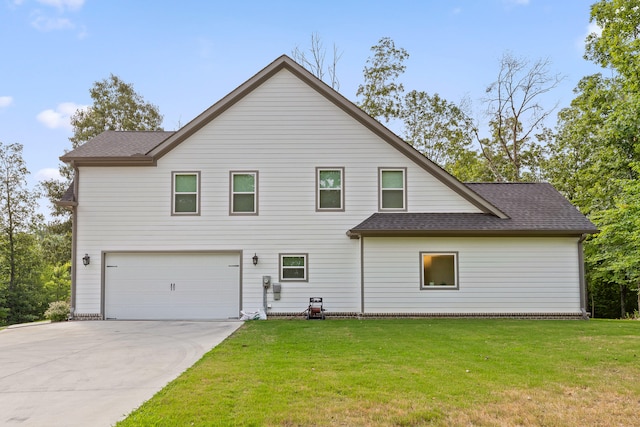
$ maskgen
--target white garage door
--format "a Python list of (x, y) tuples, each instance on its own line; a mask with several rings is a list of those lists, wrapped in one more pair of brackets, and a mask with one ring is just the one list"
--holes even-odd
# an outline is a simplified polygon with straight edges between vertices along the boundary
[(111, 319), (215, 319), (238, 318), (240, 309), (240, 254), (214, 253), (108, 253), (105, 258), (105, 318)]

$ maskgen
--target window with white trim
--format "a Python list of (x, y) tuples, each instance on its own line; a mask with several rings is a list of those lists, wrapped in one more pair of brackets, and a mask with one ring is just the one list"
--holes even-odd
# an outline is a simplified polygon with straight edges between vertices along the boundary
[(379, 207), (381, 211), (386, 210), (406, 210), (406, 169), (387, 169), (379, 168)]
[(343, 185), (344, 168), (316, 168), (317, 194), (317, 211), (344, 211), (344, 190)]
[(172, 215), (199, 215), (200, 205), (200, 172), (172, 172)]
[(308, 254), (280, 254), (280, 281), (308, 281)]
[(421, 289), (458, 289), (458, 256), (457, 252), (420, 252), (421, 266)]
[(258, 171), (232, 171), (230, 174), (230, 213), (236, 215), (258, 215)]

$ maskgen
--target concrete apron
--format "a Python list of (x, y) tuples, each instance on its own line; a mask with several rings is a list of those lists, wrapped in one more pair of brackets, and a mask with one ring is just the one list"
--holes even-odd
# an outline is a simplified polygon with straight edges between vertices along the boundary
[(0, 425), (33, 426), (112, 426), (159, 391), (242, 325), (240, 321), (199, 322), (183, 321), (75, 321), (5, 329), (0, 332)]

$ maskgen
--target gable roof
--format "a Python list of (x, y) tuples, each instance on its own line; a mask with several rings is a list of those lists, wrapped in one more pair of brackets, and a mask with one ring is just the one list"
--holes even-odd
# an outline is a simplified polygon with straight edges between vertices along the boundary
[(506, 214), (452, 176), (350, 101), (316, 77), (288, 56), (282, 55), (176, 132), (118, 132), (110, 131), (104, 132), (82, 146), (62, 156), (60, 160), (79, 166), (129, 165), (134, 166), (155, 165), (159, 159), (247, 95), (275, 74), (284, 69), (290, 72), (379, 137), (396, 148), (444, 184), (483, 212), (506, 219)]
[(499, 218), (493, 215), (477, 213), (375, 213), (360, 224), (348, 231), (351, 236), (446, 236), (457, 235), (462, 236), (485, 235), (574, 235), (591, 234), (597, 232), (596, 227), (553, 187), (546, 183), (484, 183), (482, 184), (466, 184), (470, 188), (506, 213), (509, 218)]

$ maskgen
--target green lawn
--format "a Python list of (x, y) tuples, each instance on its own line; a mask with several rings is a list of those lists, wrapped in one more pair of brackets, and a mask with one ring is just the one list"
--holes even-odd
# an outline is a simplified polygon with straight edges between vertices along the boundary
[(248, 322), (226, 341), (207, 354), (195, 365), (117, 426), (215, 426), (219, 425), (266, 426), (380, 426), (457, 425), (490, 426), (503, 425), (588, 426), (633, 425), (640, 410), (640, 321), (569, 321), (450, 319), (401, 319), (331, 320), (323, 321), (268, 320)]

